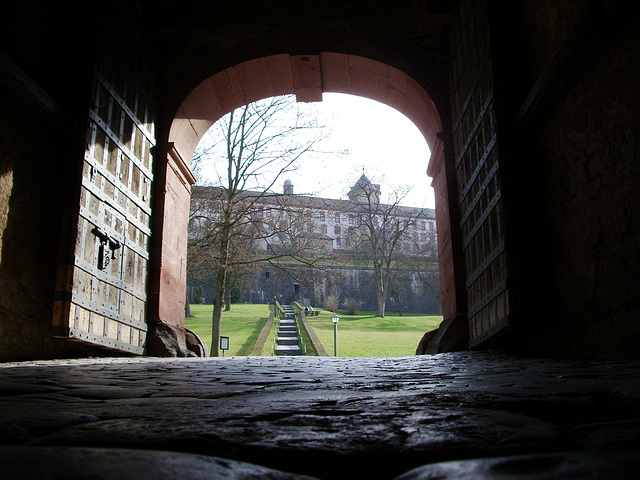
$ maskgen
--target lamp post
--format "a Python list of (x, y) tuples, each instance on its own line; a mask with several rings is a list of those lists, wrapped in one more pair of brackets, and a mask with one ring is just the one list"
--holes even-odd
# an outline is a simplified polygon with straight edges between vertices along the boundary
[(332, 315), (331, 319), (334, 325), (334, 356), (338, 356), (337, 351), (337, 327), (339, 320), (339, 316), (334, 314), (335, 315)]

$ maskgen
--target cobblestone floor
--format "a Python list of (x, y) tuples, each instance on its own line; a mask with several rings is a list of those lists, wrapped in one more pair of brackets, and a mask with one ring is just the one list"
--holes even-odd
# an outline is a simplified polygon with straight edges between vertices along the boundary
[(256, 357), (213, 359), (96, 359), (0, 364), (0, 478), (148, 479), (252, 478), (391, 479), (398, 477), (417, 479), (640, 478), (640, 362), (596, 362), (514, 358), (490, 352), (469, 352), (404, 358)]

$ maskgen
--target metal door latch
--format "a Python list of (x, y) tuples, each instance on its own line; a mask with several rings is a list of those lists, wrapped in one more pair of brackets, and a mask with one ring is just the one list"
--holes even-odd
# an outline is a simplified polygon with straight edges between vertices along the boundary
[(93, 228), (92, 233), (99, 238), (100, 244), (98, 254), (98, 270), (105, 270), (110, 264), (112, 259), (116, 259), (116, 250), (120, 249), (122, 245), (118, 240), (111, 238), (108, 234), (97, 227)]

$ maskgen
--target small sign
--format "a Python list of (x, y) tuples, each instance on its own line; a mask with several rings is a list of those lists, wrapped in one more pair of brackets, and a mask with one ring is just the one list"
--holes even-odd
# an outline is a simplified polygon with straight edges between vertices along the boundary
[(224, 351), (229, 349), (229, 337), (225, 336), (220, 336), (220, 348), (223, 352), (223, 357), (224, 355)]

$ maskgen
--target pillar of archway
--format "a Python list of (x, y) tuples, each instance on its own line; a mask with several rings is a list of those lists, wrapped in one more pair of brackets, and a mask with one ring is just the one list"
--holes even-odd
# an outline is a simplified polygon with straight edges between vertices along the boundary
[(154, 201), (153, 231), (160, 233), (153, 236), (152, 247), (154, 261), (151, 266), (148, 296), (148, 322), (147, 351), (149, 355), (170, 356), (185, 356), (189, 354), (187, 347), (184, 327), (186, 292), (186, 263), (187, 235), (191, 187), (196, 182), (196, 178), (189, 165), (190, 161), (185, 160), (176, 149), (172, 142), (157, 145), (156, 155), (165, 161), (159, 163)]
[(168, 143), (160, 154), (166, 158), (166, 165), (162, 174), (165, 187), (158, 194), (156, 200), (157, 226), (162, 233), (156, 240), (160, 258), (152, 275), (155, 291), (151, 292), (150, 323), (160, 327), (160, 331), (167, 329), (179, 337), (183, 330), (186, 272), (186, 230), (189, 206), (190, 186), (196, 181), (189, 167), (192, 155), (205, 132), (221, 117), (239, 107), (261, 99), (279, 95), (294, 94), (300, 102), (321, 101), (323, 92), (341, 93), (361, 96), (384, 103), (402, 113), (412, 121), (422, 133), (432, 153), (431, 160), (424, 158), (425, 171), (429, 162), (429, 175), (433, 177), (436, 192), (437, 230), (439, 241), (443, 317), (452, 319), (464, 312), (464, 295), (460, 295), (459, 288), (464, 282), (461, 271), (453, 267), (455, 241), (449, 206), (452, 193), (451, 174), (445, 166), (447, 158), (441, 116), (434, 102), (420, 83), (398, 69), (375, 60), (349, 54), (325, 52), (318, 55), (294, 55), (282, 54), (259, 58), (232, 66), (204, 80), (189, 93), (176, 112), (168, 136)]

